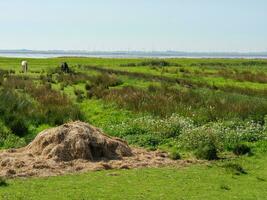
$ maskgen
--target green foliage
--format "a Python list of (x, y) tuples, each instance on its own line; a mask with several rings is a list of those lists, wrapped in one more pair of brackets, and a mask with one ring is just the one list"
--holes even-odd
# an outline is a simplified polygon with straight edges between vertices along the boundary
[(80, 102), (85, 98), (85, 96), (84, 91), (79, 89), (75, 89), (74, 92), (77, 97), (77, 101)]
[[(0, 146), (6, 148), (19, 147), (25, 145), (25, 138), (28, 143), (31, 133), (30, 127), (46, 123), (46, 124), (55, 125), (61, 124), (70, 120), (82, 119), (82, 115), (77, 106), (70, 101), (66, 95), (64, 95), (57, 91), (53, 90), (47, 84), (35, 86), (32, 80), (27, 77), (19, 77), (11, 76), (6, 78), (3, 83), (3, 87), (0, 91), (0, 103), (1, 123), (2, 130), (0, 142)], [(18, 138), (20, 137), (26, 137), (24, 138)]]
[(6, 126), (3, 121), (0, 121), (0, 148), (8, 149), (9, 148), (16, 148), (20, 147), (25, 146), (26, 142), (25, 142), (24, 138), (20, 138), (12, 133), (11, 129)]
[[(104, 73), (103, 74), (96, 76), (94, 76), (90, 77), (90, 81), (94, 88), (95, 87), (100, 87), (104, 89), (108, 89), (109, 87), (113, 87), (121, 85), (123, 82), (118, 78), (116, 74), (112, 74)], [(90, 89), (89, 87), (88, 89)]]
[(25, 138), (21, 138), (13, 134), (9, 134), (6, 138), (4, 142), (3, 147), (5, 149), (15, 148), (19, 148), (25, 146), (26, 144)]
[(11, 134), (11, 130), (6, 126), (4, 122), (0, 120), (0, 147), (2, 147), (5, 141), (9, 134)]
[(206, 145), (213, 144), (217, 146), (219, 148), (221, 145), (221, 141), (218, 137), (211, 129), (207, 129), (204, 127), (197, 127), (197, 128), (190, 130), (185, 130), (185, 132), (184, 133), (180, 135), (179, 140), (180, 138), (180, 142), (183, 148), (190, 150), (193, 150), (201, 147)]
[(181, 158), (181, 156), (178, 150), (176, 149), (172, 149), (169, 154), (169, 157), (173, 160), (180, 160)]
[(196, 149), (194, 153), (197, 158), (200, 159), (210, 160), (214, 160), (218, 159), (216, 146), (214, 144), (210, 143), (211, 144), (203, 144)]
[(157, 149), (158, 146), (164, 142), (161, 137), (160, 137), (156, 135), (148, 134), (144, 135), (130, 135), (125, 137), (126, 140), (129, 141), (130, 144), (133, 144), (153, 150)]
[(234, 146), (233, 151), (234, 154), (239, 156), (240, 155), (252, 154), (251, 153), (251, 149), (248, 145), (244, 144), (236, 144), (238, 145)]
[(190, 119), (185, 119), (174, 115), (169, 118), (163, 119), (158, 118), (154, 118), (150, 116), (146, 116), (138, 118), (126, 120), (124, 122), (115, 124), (107, 124), (104, 129), (107, 132), (112, 135), (126, 139), (130, 144), (140, 145), (140, 146), (156, 148), (160, 145), (165, 143), (169, 140), (171, 140), (178, 137), (181, 132), (186, 126), (190, 126)]
[[(206, 145), (213, 145), (219, 153), (220, 152), (230, 150), (232, 151), (233, 147), (241, 142), (255, 142), (267, 139), (265, 129), (261, 124), (257, 124), (253, 122), (245, 122), (237, 120), (218, 122), (212, 122), (202, 125), (196, 124), (189, 118), (185, 118), (178, 115), (172, 115), (171, 117), (163, 118), (157, 118), (150, 116), (146, 116), (138, 118), (125, 119), (123, 122), (109, 123), (103, 124), (102, 126), (106, 132), (112, 135), (126, 139), (132, 144), (148, 146), (146, 145), (150, 142), (144, 143), (144, 139), (159, 138), (160, 142), (152, 144), (157, 144), (160, 146), (164, 144), (168, 144), (172, 146), (176, 146), (187, 151), (192, 151)], [(144, 135), (150, 135), (148, 137)], [(140, 142), (141, 138), (143, 142)]]
[(37, 135), (38, 134), (44, 130), (51, 128), (51, 125), (47, 124), (42, 124), (37, 126), (31, 125), (29, 128), (29, 133), (24, 137), (26, 142), (28, 143), (32, 141)]
[[(246, 142), (253, 143), (265, 140), (267, 136), (266, 125), (264, 121), (267, 105), (263, 83), (265, 79), (266, 70), (263, 68), (265, 61), (255, 60), (246, 61), (240, 60), (203, 59), (199, 60), (191, 59), (118, 59), (72, 58), (43, 59), (30, 59), (31, 65), (31, 70), (27, 76), (16, 75), (5, 70), (1, 76), (2, 92), (0, 111), (2, 120), (11, 133), (22, 136), (28, 143), (38, 132), (37, 128), (44, 124), (54, 126), (72, 120), (84, 120), (102, 128), (109, 134), (127, 139), (131, 144), (143, 146), (149, 148), (158, 148), (164, 145), (171, 149), (175, 146), (180, 150), (192, 151), (206, 145), (214, 145), (218, 152), (232, 150), (237, 144)], [(0, 66), (17, 66), (20, 60), (14, 59), (0, 59)], [(56, 67), (62, 62), (68, 62), (72, 69), (70, 74), (63, 73)], [(90, 99), (85, 99), (85, 90)], [(20, 70), (20, 66), (15, 70)]]
[(194, 120), (200, 123), (222, 119), (229, 119), (238, 118), (242, 119), (249, 118), (263, 121), (264, 116), (267, 114), (267, 101), (257, 98), (253, 98), (236, 94), (227, 94), (220, 92), (212, 92), (208, 90), (178, 89), (164, 86), (160, 87), (149, 87), (147, 90), (130, 86), (126, 86), (119, 89), (117, 88), (108, 90), (108, 88), (98, 86), (90, 90), (90, 97), (102, 98), (108, 102), (116, 102), (121, 107), (137, 112), (147, 112), (157, 116), (164, 117), (176, 112), (184, 116), (188, 116), (194, 118)]
[(37, 108), (36, 104), (32, 101), (30, 99), (27, 95), (19, 93), (13, 90), (9, 89), (3, 89), (5, 90), (0, 90), (0, 111), (2, 120), (3, 120), (8, 127), (16, 134), (20, 136), (22, 136), (26, 134), (28, 130), (27, 131), (27, 126), (34, 118), (38, 118), (37, 113)]
[(161, 67), (172, 66), (170, 65), (174, 66), (178, 66), (179, 65), (175, 63), (171, 63), (165, 60), (156, 59), (154, 60), (147, 60), (140, 63), (132, 63), (122, 64), (119, 66), (126, 67), (130, 67), (145, 66), (154, 66)]

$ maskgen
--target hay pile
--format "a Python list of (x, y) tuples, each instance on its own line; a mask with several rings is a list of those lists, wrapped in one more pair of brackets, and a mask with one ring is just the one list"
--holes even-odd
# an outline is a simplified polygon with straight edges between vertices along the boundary
[(87, 124), (82, 122), (73, 122), (54, 128), (46, 130), (42, 132), (37, 136), (33, 142), (28, 145), (25, 149), (26, 151), (31, 153), (36, 156), (42, 156), (47, 159), (53, 159), (59, 161), (70, 161), (78, 159), (82, 159), (86, 160), (95, 161), (106, 159), (110, 160), (115, 159), (120, 159), (125, 156), (131, 156), (132, 154), (131, 150), (127, 143), (117, 138), (112, 138), (104, 134), (98, 129)]
[(81, 171), (82, 172), (93, 170), (112, 169), (125, 169), (145, 167), (155, 167), (173, 164), (175, 162), (167, 158), (167, 154), (162, 152), (156, 151), (150, 152), (143, 149), (130, 148), (125, 141), (105, 135), (98, 129), (85, 123), (77, 121), (65, 124), (61, 126), (43, 131), (26, 147), (19, 149), (13, 149), (0, 152), (0, 176), (13, 177), (44, 176), (52, 176)]

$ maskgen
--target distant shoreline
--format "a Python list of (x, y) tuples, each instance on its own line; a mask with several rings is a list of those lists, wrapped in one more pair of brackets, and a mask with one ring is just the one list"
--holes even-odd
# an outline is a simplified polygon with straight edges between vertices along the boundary
[(231, 53), (223, 52), (213, 52), (209, 53), (205, 52), (174, 52), (144, 52), (140, 51), (124, 52), (95, 52), (73, 51), (38, 51), (22, 50), (18, 51), (8, 50), (0, 50), (0, 57), (17, 58), (46, 58), (69, 57), (75, 57), (94, 58), (92, 57), (99, 58), (163, 58), (209, 58), (214, 59), (218, 58), (227, 59), (267, 59), (267, 53), (263, 52), (255, 53), (241, 53), (235, 52)]

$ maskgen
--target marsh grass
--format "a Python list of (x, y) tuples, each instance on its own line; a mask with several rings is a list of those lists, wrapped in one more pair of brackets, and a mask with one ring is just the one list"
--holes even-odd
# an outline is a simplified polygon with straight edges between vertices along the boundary
[(267, 97), (267, 89), (260, 89), (244, 87), (233, 85), (225, 84), (227, 85), (221, 85), (217, 83), (211, 83), (204, 81), (200, 79), (194, 79), (194, 75), (193, 77), (192, 74), (188, 73), (183, 73), (182, 76), (176, 78), (162, 75), (155, 75), (151, 73), (133, 72), (132, 72), (125, 70), (119, 70), (108, 68), (101, 67), (97, 66), (80, 66), (81, 69), (88, 70), (94, 70), (98, 71), (102, 73), (106, 73), (120, 75), (124, 75), (133, 78), (142, 79), (148, 81), (158, 81), (162, 83), (173, 84), (177, 84), (181, 86), (186, 88), (201, 89), (209, 89), (213, 91), (221, 91), (229, 93), (237, 94), (241, 94), (251, 96)]
[(182, 66), (176, 63), (172, 63), (165, 60), (157, 59), (154, 60), (147, 60), (137, 63), (139, 62), (135, 63), (130, 63), (122, 64), (119, 66), (124, 67), (130, 67), (147, 66), (160, 67), (177, 66)]
[(259, 83), (267, 83), (267, 74), (260, 72), (252, 72), (247, 70), (241, 71), (236, 71), (238, 70), (232, 71), (234, 70), (223, 69), (225, 70), (220, 70), (218, 71), (218, 75), (223, 77), (232, 79), (243, 82), (244, 81), (254, 82)]
[(64, 94), (51, 88), (51, 84), (47, 83), (43, 85), (40, 83), (36, 84), (33, 80), (28, 77), (23, 77), (9, 76), (3, 83), (3, 88), (0, 92), (0, 111), (3, 115), (1, 117), (6, 124), (10, 128), (12, 132), (19, 136), (24, 136), (29, 133), (29, 127), (32, 123), (37, 126), (42, 123), (54, 125), (58, 125), (71, 120), (82, 119), (82, 115), (77, 106), (73, 104), (69, 98)]
[(239, 95), (238, 94), (226, 95), (221, 92), (213, 92), (188, 89), (175, 89), (164, 85), (160, 87), (151, 85), (147, 90), (128, 86), (117, 89), (108, 89), (105, 87), (94, 87), (90, 89), (91, 93), (91, 97), (94, 96), (110, 101), (116, 102), (120, 106), (136, 112), (145, 112), (160, 116), (167, 116), (177, 112), (185, 116), (189, 116), (201, 121), (212, 121), (220, 119), (228, 119), (238, 117), (242, 119), (249, 118), (257, 120), (262, 120), (267, 113), (267, 102), (260, 99)]

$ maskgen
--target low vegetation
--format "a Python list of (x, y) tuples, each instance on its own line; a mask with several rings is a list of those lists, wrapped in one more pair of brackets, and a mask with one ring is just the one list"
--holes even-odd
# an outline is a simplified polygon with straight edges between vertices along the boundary
[[(185, 169), (185, 173), (175, 169), (148, 169), (132, 171), (122, 171), (100, 172), (85, 175), (70, 176), (31, 180), (26, 183), (26, 187), (18, 180), (0, 180), (0, 186), (8, 185), (0, 189), (0, 198), (13, 199), (26, 199), (27, 188), (37, 187), (39, 182), (43, 184), (40, 191), (47, 194), (47, 198), (57, 198), (57, 194), (50, 192), (51, 188), (63, 184), (64, 188), (60, 187), (60, 191), (66, 193), (65, 199), (87, 199), (86, 192), (75, 197), (76, 189), (85, 183), (85, 190), (91, 194), (90, 198), (105, 198), (112, 193), (109, 199), (118, 199), (113, 192), (122, 185), (131, 184), (123, 180), (131, 180), (132, 189), (124, 197), (130, 199), (152, 198), (156, 191), (162, 191), (162, 199), (175, 199), (182, 191), (194, 188), (193, 184), (185, 185), (186, 180), (193, 178), (199, 184), (204, 184), (211, 189), (215, 199), (226, 199), (235, 195), (241, 198), (249, 197), (261, 199), (264, 195), (266, 185), (267, 119), (267, 87), (266, 83), (267, 65), (265, 60), (184, 59), (113, 59), (77, 58), (29, 59), (30, 71), (27, 75), (20, 73), (19, 63), (20, 59), (0, 59), (0, 149), (16, 148), (27, 145), (39, 132), (47, 128), (70, 121), (79, 120), (85, 121), (103, 129), (105, 133), (127, 140), (131, 145), (154, 150), (160, 149), (169, 153), (169, 157), (174, 160), (191, 159), (208, 160), (204, 166), (193, 166)], [(115, 186), (107, 186), (105, 191), (93, 192), (90, 186), (91, 179), (95, 179), (100, 189), (110, 181), (115, 181)], [(64, 61), (68, 62), (71, 69), (68, 74), (61, 72), (57, 65)], [(140, 191), (139, 182), (145, 175), (150, 181), (143, 186), (149, 188), (149, 192)], [(206, 192), (197, 193), (196, 187), (196, 194), (190, 193), (187, 199), (206, 198)], [(163, 187), (171, 188), (175, 192), (165, 193)], [(160, 179), (163, 183), (158, 185), (153, 184), (155, 188), (149, 185)], [(258, 186), (254, 188), (247, 187), (253, 183)], [(37, 198), (39, 194), (35, 193), (30, 194)], [(252, 162), (259, 166), (256, 170)], [(48, 181), (53, 181), (53, 187)], [(220, 196), (222, 190), (226, 193)], [(76, 183), (78, 187), (73, 188)]]

